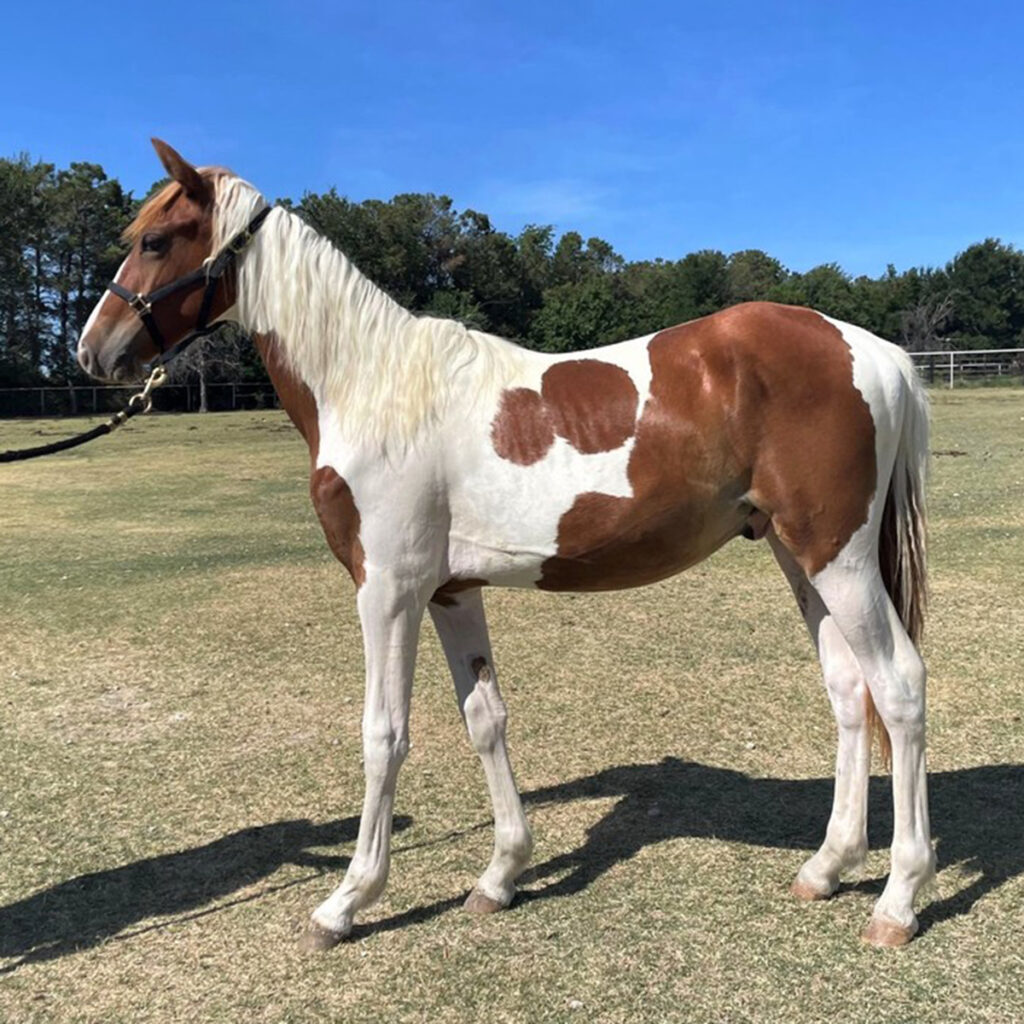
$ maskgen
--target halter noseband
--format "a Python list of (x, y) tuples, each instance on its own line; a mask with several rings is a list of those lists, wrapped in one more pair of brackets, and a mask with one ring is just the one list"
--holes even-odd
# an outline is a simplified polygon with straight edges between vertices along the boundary
[[(181, 352), (199, 338), (213, 331), (217, 327), (208, 323), (215, 292), (223, 275), (246, 247), (272, 210), (270, 205), (257, 212), (245, 229), (232, 238), (215, 259), (151, 292), (142, 294), (128, 290), (115, 281), (110, 281), (107, 287), (110, 292), (125, 301), (140, 319), (159, 350), (158, 362), (164, 362)], [(177, 344), (169, 356), (167, 343), (157, 324), (152, 311), (154, 304), (174, 293), (205, 279), (206, 284), (197, 320), (191, 331)]]

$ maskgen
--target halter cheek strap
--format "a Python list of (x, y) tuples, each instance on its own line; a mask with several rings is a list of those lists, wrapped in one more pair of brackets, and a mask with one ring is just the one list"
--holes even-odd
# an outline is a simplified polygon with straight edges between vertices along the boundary
[[(232, 238), (216, 257), (195, 270), (149, 293), (133, 292), (114, 281), (109, 282), (107, 287), (110, 292), (125, 301), (140, 319), (159, 350), (158, 362), (166, 362), (183, 351), (196, 340), (214, 330), (216, 325), (210, 325), (209, 319), (216, 291), (224, 274), (235, 262), (270, 213), (272, 207), (268, 206), (255, 215), (244, 230)], [(163, 298), (205, 280), (205, 286), (197, 319), (191, 330), (171, 351), (154, 317), (153, 306)]]

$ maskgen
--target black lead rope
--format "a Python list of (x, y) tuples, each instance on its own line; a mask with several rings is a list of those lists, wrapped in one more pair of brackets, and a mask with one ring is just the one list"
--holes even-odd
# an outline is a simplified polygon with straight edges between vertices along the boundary
[(167, 376), (164, 366), (160, 364), (152, 370), (142, 391), (132, 395), (126, 408), (117, 412), (105, 422), (85, 432), (49, 444), (26, 449), (8, 450), (0, 453), (0, 463), (20, 461), (71, 449), (103, 435), (108, 434), (138, 414), (148, 412), (152, 406), (152, 391), (164, 383)]
[[(197, 340), (211, 333), (219, 325), (208, 323), (215, 293), (221, 278), (249, 243), (272, 209), (269, 205), (255, 215), (244, 230), (235, 236), (213, 260), (197, 269), (149, 293), (140, 294), (130, 291), (114, 281), (108, 283), (107, 290), (125, 301), (139, 317), (159, 351), (143, 390), (130, 398), (126, 408), (116, 413), (106, 422), (85, 432), (50, 444), (29, 448), (0, 452), (0, 463), (20, 461), (71, 449), (112, 431), (136, 415), (147, 412), (152, 408), (152, 392), (167, 380), (166, 364), (181, 354)], [(165, 338), (160, 331), (152, 312), (153, 304), (200, 281), (206, 282), (199, 313), (195, 325), (186, 337), (172, 348), (168, 348)]]

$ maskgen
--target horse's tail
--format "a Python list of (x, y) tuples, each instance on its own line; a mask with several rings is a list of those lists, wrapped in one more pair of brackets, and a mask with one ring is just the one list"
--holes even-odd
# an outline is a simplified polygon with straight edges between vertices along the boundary
[[(927, 396), (910, 359), (902, 349), (895, 349), (894, 354), (905, 382), (903, 418), (900, 438), (884, 507), (879, 540), (879, 562), (884, 585), (911, 640), (919, 647), (923, 632), (926, 607), (927, 557), (925, 488), (929, 455), (929, 413)], [(868, 693), (868, 718), (877, 737), (887, 766), (891, 760), (891, 746), (887, 732)]]

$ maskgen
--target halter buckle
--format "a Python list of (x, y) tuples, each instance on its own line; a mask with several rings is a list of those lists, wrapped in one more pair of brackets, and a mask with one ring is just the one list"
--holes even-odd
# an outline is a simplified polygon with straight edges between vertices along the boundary
[(152, 310), (152, 306), (146, 295), (135, 294), (129, 301), (130, 306), (140, 317), (146, 315), (151, 314)]

